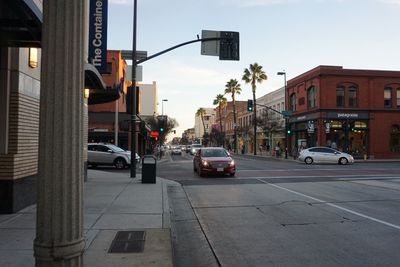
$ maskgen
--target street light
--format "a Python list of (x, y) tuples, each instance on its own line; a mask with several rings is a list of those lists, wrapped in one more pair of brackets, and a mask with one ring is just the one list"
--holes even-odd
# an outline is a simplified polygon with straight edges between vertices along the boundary
[(163, 103), (168, 101), (168, 99), (162, 99), (162, 115), (164, 115), (163, 112), (164, 114), (163, 109)]
[[(287, 125), (287, 116), (285, 116), (285, 159), (289, 158), (288, 157), (288, 142)], [(287, 96), (286, 98), (287, 92), (285, 91), (287, 91), (286, 74), (286, 72), (284, 71), (280, 72), (278, 72), (277, 75), (283, 75), (284, 77), (284, 85), (285, 103), (285, 109), (286, 111), (287, 101)]]

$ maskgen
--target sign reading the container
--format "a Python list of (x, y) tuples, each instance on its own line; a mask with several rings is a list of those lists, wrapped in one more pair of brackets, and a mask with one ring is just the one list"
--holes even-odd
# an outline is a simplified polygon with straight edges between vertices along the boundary
[(314, 133), (314, 121), (308, 121), (307, 127), (308, 133)]
[(89, 30), (89, 63), (96, 67), (99, 73), (103, 74), (107, 72), (107, 27), (108, 5), (108, 0), (90, 0)]

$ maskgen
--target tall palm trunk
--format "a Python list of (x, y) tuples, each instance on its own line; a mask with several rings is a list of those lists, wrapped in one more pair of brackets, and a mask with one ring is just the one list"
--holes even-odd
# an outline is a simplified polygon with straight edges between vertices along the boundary
[(236, 128), (237, 130), (236, 123), (236, 111), (235, 96), (236, 95), (232, 94), (233, 104), (233, 108), (234, 124), (234, 152), (237, 153), (238, 153), (237, 148), (237, 137)]
[(219, 145), (223, 144), (222, 145), (224, 148), (225, 146), (224, 147), (223, 137), (223, 133), (222, 124), (221, 109), (221, 105), (219, 105), (219, 113), (220, 129), (220, 143)]
[(256, 102), (255, 87), (253, 90), (253, 105), (254, 103), (253, 110), (253, 119), (254, 133), (254, 137), (253, 152), (255, 156), (257, 153), (257, 121), (256, 114), (257, 116), (256, 108), (257, 110)]

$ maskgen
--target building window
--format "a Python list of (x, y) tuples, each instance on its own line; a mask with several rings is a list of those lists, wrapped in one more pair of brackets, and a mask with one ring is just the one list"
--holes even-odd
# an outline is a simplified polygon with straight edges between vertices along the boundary
[(400, 88), (397, 89), (397, 94), (396, 98), (397, 108), (400, 108)]
[(311, 87), (307, 90), (307, 104), (308, 108), (314, 108), (316, 105), (316, 88), (313, 86)]
[(391, 104), (392, 100), (391, 102), (392, 94), (392, 88), (390, 87), (388, 87), (384, 89), (384, 107), (387, 108), (391, 108), (392, 105)]
[(336, 97), (337, 107), (344, 107), (345, 101), (344, 102), (345, 98), (344, 99), (345, 92), (345, 88), (343, 87), (337, 87), (336, 90)]
[(296, 94), (293, 93), (290, 97), (290, 110), (294, 112), (295, 110), (296, 112)]
[(357, 88), (354, 86), (352, 86), (348, 88), (348, 106), (351, 107), (357, 107)]

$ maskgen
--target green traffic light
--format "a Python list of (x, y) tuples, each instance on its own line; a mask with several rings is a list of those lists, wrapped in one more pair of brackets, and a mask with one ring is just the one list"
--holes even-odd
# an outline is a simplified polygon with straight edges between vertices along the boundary
[(164, 128), (160, 128), (160, 132), (164, 132)]

